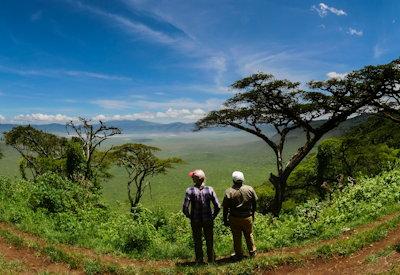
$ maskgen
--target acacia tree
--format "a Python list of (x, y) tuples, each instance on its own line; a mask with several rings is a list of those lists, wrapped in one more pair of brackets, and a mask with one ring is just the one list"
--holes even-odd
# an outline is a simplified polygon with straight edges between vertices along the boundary
[(34, 178), (48, 171), (62, 173), (66, 149), (66, 145), (69, 141), (65, 138), (56, 136), (56, 135), (44, 132), (36, 129), (29, 125), (30, 126), (18, 126), (9, 131), (4, 133), (5, 143), (16, 149), (22, 157), (20, 164), (20, 168), (21, 176), (26, 179), (27, 177), (26, 172), (27, 168), (31, 172), (31, 176)]
[(396, 65), (393, 66), (398, 69), (393, 73), (397, 74), (397, 78), (395, 78), (391, 81), (384, 84), (386, 89), (390, 90), (385, 97), (374, 100), (373, 109), (378, 115), (382, 115), (397, 123), (400, 123), (400, 83), (399, 79), (400, 71), (400, 59), (392, 62)]
[(115, 159), (118, 166), (122, 167), (126, 170), (128, 177), (127, 190), (131, 208), (131, 212), (135, 212), (136, 207), (140, 201), (147, 187), (151, 188), (151, 183), (148, 179), (158, 174), (165, 174), (175, 164), (182, 163), (181, 158), (173, 158), (161, 159), (156, 157), (154, 153), (160, 151), (160, 148), (149, 146), (142, 144), (133, 144), (129, 143), (114, 147), (111, 153)]
[[(80, 117), (78, 123), (71, 121), (65, 125), (68, 133), (72, 132), (75, 136), (75, 138), (81, 145), (84, 158), (83, 180), (87, 180), (91, 181), (95, 179), (95, 170), (104, 171), (107, 163), (107, 154), (113, 147), (106, 151), (102, 152), (98, 150), (101, 144), (113, 136), (121, 134), (121, 131), (118, 127), (108, 126), (103, 122), (99, 120), (99, 124), (93, 124), (91, 120)], [(98, 184), (95, 181), (94, 184)]]
[[(276, 159), (276, 174), (271, 173), (268, 178), (274, 188), (275, 194), (269, 210), (275, 216), (279, 215), (284, 200), (287, 192), (287, 183), (288, 177), (321, 138), (325, 134), (336, 127), (353, 114), (365, 111), (373, 102), (382, 100), (387, 96), (394, 93), (400, 78), (398, 67), (399, 59), (388, 64), (376, 66), (367, 66), (360, 70), (351, 72), (343, 79), (336, 78), (323, 81), (312, 81), (308, 83), (308, 91), (300, 89), (300, 83), (287, 80), (277, 80), (271, 74), (257, 73), (233, 83), (232, 88), (241, 91), (225, 102), (223, 109), (209, 112), (206, 116), (196, 122), (197, 130), (209, 127), (220, 126), (230, 126), (245, 131), (262, 139), (274, 152)], [(304, 130), (306, 138), (304, 143), (292, 156), (288, 157), (286, 163), (283, 155), (286, 139), (289, 133), (296, 129)], [(262, 125), (272, 125), (275, 129), (277, 134), (272, 138), (263, 131)], [(321, 120), (317, 124), (314, 120)]]

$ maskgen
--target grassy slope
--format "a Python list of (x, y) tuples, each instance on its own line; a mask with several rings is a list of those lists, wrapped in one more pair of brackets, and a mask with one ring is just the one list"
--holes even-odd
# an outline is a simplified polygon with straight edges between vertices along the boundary
[[(152, 136), (144, 143), (161, 148), (160, 157), (177, 156), (182, 158), (186, 162), (173, 169), (166, 175), (161, 175), (152, 179), (152, 187), (151, 192), (146, 192), (143, 198), (143, 204), (147, 207), (151, 208), (159, 206), (174, 211), (179, 211), (186, 187), (192, 185), (191, 179), (187, 175), (190, 170), (200, 168), (205, 171), (208, 179), (207, 183), (215, 188), (218, 195), (221, 199), (224, 191), (231, 182), (230, 178), (232, 171), (237, 170), (243, 171), (249, 184), (256, 186), (262, 184), (270, 173), (275, 169), (274, 157), (272, 151), (251, 135), (240, 133), (196, 133), (177, 136)], [(103, 184), (105, 200), (113, 205), (120, 203), (122, 208), (127, 208), (126, 181), (126, 175), (124, 170), (114, 166), (111, 172), (115, 176)], [(19, 176), (18, 165), (19, 154), (11, 148), (3, 146), (4, 158), (0, 160), (0, 174), (8, 176)], [(113, 143), (135, 142), (138, 137), (128, 137), (112, 140)], [(288, 151), (293, 152), (296, 148), (297, 139), (291, 139), (288, 145)]]
[[(225, 189), (231, 184), (230, 175), (235, 170), (240, 170), (244, 172), (248, 184), (257, 186), (267, 181), (269, 174), (275, 171), (275, 158), (271, 149), (266, 144), (250, 134), (239, 132), (199, 132), (197, 133), (186, 133), (179, 135), (166, 134), (148, 135), (132, 135), (114, 139), (107, 146), (112, 143), (117, 144), (130, 142), (144, 143), (162, 148), (160, 157), (175, 156), (180, 157), (186, 162), (171, 171), (166, 175), (161, 175), (152, 179), (152, 187), (151, 192), (146, 192), (143, 198), (142, 203), (149, 208), (161, 207), (175, 212), (180, 209), (185, 189), (193, 183), (187, 175), (190, 170), (200, 168), (205, 171), (208, 179), (208, 184), (214, 187), (221, 200)], [(104, 183), (104, 199), (112, 205), (119, 207), (125, 211), (128, 207), (126, 189), (126, 178), (125, 171), (115, 166), (111, 171), (114, 177)], [(19, 155), (15, 150), (0, 143), (5, 156), (0, 162), (0, 175), (11, 176), (19, 176), (18, 165)], [(292, 133), (288, 138), (286, 144), (286, 157), (290, 157), (297, 149), (304, 139), (304, 133), (299, 130)], [(347, 129), (361, 120), (357, 118), (346, 122), (326, 136), (339, 135)]]

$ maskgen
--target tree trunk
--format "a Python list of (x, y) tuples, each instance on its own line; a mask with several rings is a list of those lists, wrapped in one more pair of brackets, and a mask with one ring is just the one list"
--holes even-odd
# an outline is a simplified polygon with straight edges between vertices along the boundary
[(275, 217), (279, 216), (285, 196), (286, 187), (286, 183), (287, 179), (281, 175), (278, 177), (272, 174), (271, 174), (269, 179), (270, 181), (273, 185), (275, 189), (275, 193), (274, 198), (270, 207), (271, 212)]
[(131, 188), (131, 184), (133, 183), (129, 182), (128, 183), (127, 188), (128, 194), (128, 198), (130, 203), (131, 211), (132, 213), (133, 211), (133, 210), (135, 207), (136, 206), (132, 197)]

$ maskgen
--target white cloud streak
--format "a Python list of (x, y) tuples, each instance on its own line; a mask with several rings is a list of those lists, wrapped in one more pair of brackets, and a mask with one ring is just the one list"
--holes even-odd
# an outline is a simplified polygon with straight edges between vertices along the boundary
[(31, 114), (21, 114), (14, 117), (14, 121), (20, 122), (23, 123), (65, 123), (71, 121), (76, 121), (78, 117), (71, 117), (66, 115), (60, 114), (53, 115), (40, 113), (33, 113)]
[(139, 119), (153, 121), (185, 121), (185, 122), (198, 120), (206, 115), (206, 111), (200, 108), (194, 109), (188, 109), (186, 108), (182, 109), (178, 109), (170, 108), (165, 111), (161, 112), (142, 112), (123, 115), (105, 115), (101, 114), (93, 117), (94, 120), (111, 121), (131, 120), (135, 120)]
[[(234, 54), (238, 74), (243, 76), (260, 72), (265, 72), (273, 74), (277, 78), (282, 79), (284, 78), (293, 81), (298, 81), (305, 83), (314, 78), (314, 67), (315, 70), (325, 66), (324, 62), (318, 60), (316, 57), (324, 52), (322, 51), (311, 51), (283, 50), (262, 51), (258, 52), (252, 49), (248, 50), (238, 49)], [(309, 69), (305, 69), (301, 64), (308, 64)]]
[(182, 99), (178, 99), (162, 102), (153, 101), (147, 100), (136, 100), (130, 101), (124, 100), (104, 99), (94, 100), (89, 103), (91, 103), (99, 106), (105, 109), (124, 109), (128, 108), (137, 109), (142, 109), (152, 111), (171, 109), (203, 109), (208, 110), (219, 109), (224, 101), (220, 99), (215, 98), (211, 98), (204, 101), (197, 101), (190, 99), (180, 98)]
[[(96, 121), (98, 120), (105, 121), (119, 121), (126, 120), (131, 121), (140, 119), (157, 122), (193, 122), (205, 116), (207, 111), (201, 108), (192, 109), (188, 108), (177, 109), (173, 108), (169, 108), (164, 111), (158, 111), (150, 112), (150, 111), (127, 114), (116, 114), (110, 115), (100, 114), (91, 118)], [(46, 124), (53, 123), (64, 124), (70, 121), (78, 121), (78, 117), (74, 117), (61, 114), (55, 114), (34, 113), (30, 114), (21, 114), (13, 117), (11, 123), (28, 124), (26, 123), (37, 124)], [(4, 116), (0, 115), (0, 123), (6, 122), (7, 120)]]
[(381, 44), (376, 44), (373, 48), (373, 57), (376, 59), (381, 57), (386, 51), (387, 50), (380, 45)]
[(312, 10), (317, 12), (320, 17), (324, 17), (330, 12), (338, 16), (344, 16), (348, 14), (343, 10), (332, 7), (331, 7), (324, 3), (319, 3), (319, 5), (317, 6), (313, 5), (311, 8)]
[(361, 30), (357, 30), (353, 28), (349, 27), (351, 28), (349, 28), (347, 33), (353, 36), (359, 36), (359, 37), (363, 36), (363, 31)]
[(99, 79), (101, 80), (128, 81), (133, 80), (129, 77), (117, 75), (113, 75), (95, 72), (75, 70), (55, 69), (30, 69), (9, 67), (0, 65), (0, 72), (18, 75), (23, 76), (29, 76), (52, 77), (62, 77), (85, 78)]
[(0, 115), (0, 123), (4, 123), (6, 120), (6, 118), (2, 115)]
[(105, 109), (125, 109), (130, 107), (129, 103), (124, 100), (114, 100), (104, 99), (102, 100), (96, 100), (89, 102), (91, 103), (99, 106)]
[(165, 44), (173, 44), (179, 41), (179, 39), (162, 32), (154, 29), (140, 22), (138, 22), (120, 15), (108, 12), (94, 6), (87, 5), (79, 1), (66, 1), (68, 2), (77, 8), (91, 13), (101, 17), (110, 21), (127, 32), (141, 35), (156, 42), (159, 42)]

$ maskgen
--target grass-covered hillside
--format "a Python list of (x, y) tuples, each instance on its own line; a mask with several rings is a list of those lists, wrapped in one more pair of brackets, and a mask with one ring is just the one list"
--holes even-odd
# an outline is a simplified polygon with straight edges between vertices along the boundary
[[(188, 220), (180, 213), (171, 214), (161, 209), (154, 211), (144, 209), (133, 217), (129, 214), (122, 214), (99, 202), (99, 198), (57, 175), (48, 174), (40, 177), (36, 182), (9, 179), (2, 177), (0, 181), (1, 210), (0, 220), (13, 223), (23, 230), (32, 232), (52, 242), (78, 245), (93, 248), (99, 251), (124, 254), (137, 258), (192, 258), (192, 245), (191, 232)], [(257, 215), (255, 223), (255, 238), (259, 251), (267, 251), (278, 247), (293, 246), (314, 240), (331, 238), (339, 235), (357, 225), (371, 221), (383, 215), (400, 209), (400, 169), (396, 168), (373, 178), (364, 178), (354, 186), (348, 186), (340, 192), (334, 193), (331, 200), (321, 201), (312, 200), (297, 207), (294, 213), (281, 215), (278, 219), (267, 215)], [(215, 246), (217, 255), (222, 256), (231, 254), (231, 238), (229, 229), (224, 227), (220, 217), (216, 219), (215, 236)]]
[[(259, 186), (265, 183), (270, 173), (276, 170), (275, 157), (271, 149), (264, 143), (252, 135), (235, 131), (206, 131), (191, 133), (155, 133), (123, 135), (112, 139), (103, 147), (131, 142), (136, 143), (142, 143), (160, 148), (159, 156), (163, 157), (176, 156), (182, 158), (184, 163), (171, 170), (165, 175), (160, 175), (151, 179), (152, 184), (150, 189), (144, 195), (142, 202), (144, 206), (153, 209), (160, 207), (174, 212), (180, 209), (185, 189), (192, 184), (191, 180), (187, 175), (190, 170), (201, 168), (206, 172), (208, 184), (214, 187), (221, 200), (224, 192), (231, 183), (231, 173), (236, 170), (244, 171), (247, 183), (255, 186)], [(127, 179), (125, 170), (114, 166), (111, 170), (112, 177), (103, 182), (103, 193), (105, 201), (124, 210), (128, 209), (126, 186)], [(18, 165), (20, 157), (18, 152), (0, 141), (0, 146), (5, 157), (0, 158), (0, 175), (12, 177), (20, 177)], [(290, 157), (304, 140), (302, 131), (298, 131), (288, 137), (286, 151), (284, 157)], [(337, 129), (326, 135), (326, 137), (340, 135), (351, 127), (365, 120), (363, 116), (345, 122)]]

